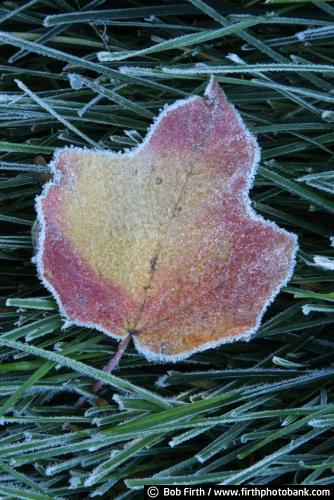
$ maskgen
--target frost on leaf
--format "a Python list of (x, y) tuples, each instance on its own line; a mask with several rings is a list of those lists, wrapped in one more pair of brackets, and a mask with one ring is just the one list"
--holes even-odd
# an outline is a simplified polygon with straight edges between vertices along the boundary
[(217, 83), (211, 80), (203, 98), (197, 96), (177, 102), (162, 112), (139, 147), (124, 154), (73, 148), (64, 149), (58, 152), (53, 162), (54, 179), (46, 185), (37, 203), (39, 221), (42, 227), (37, 261), (40, 277), (56, 298), (65, 317), (79, 325), (90, 326), (119, 339), (132, 332), (137, 349), (149, 359), (178, 360), (198, 351), (240, 338), (246, 338), (257, 329), (265, 309), (292, 273), (297, 245), (295, 236), (255, 214), (250, 205), (248, 194), (259, 157), (259, 150), (255, 138), (249, 133), (235, 109), (228, 101)]

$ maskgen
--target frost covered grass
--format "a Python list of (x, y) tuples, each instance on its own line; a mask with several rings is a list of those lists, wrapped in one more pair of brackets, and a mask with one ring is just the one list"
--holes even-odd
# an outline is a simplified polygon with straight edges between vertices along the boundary
[[(0, 496), (7, 498), (81, 498), (90, 495), (103, 498), (140, 498), (143, 484), (224, 482), (228, 484), (326, 484), (333, 483), (334, 367), (333, 241), (334, 181), (332, 157), (334, 148), (333, 47), (334, 7), (329, 1), (229, 3), (195, 0), (181, 2), (125, 1), (120, 2), (59, 0), (52, 3), (35, 1), (3, 2), (0, 7), (0, 128), (1, 319), (0, 350)], [(96, 331), (64, 325), (55, 304), (36, 277), (30, 232), (35, 217), (34, 200), (48, 174), (47, 164), (56, 148), (70, 145), (118, 150), (136, 145), (164, 104), (202, 93), (212, 72), (257, 137), (262, 150), (262, 159), (251, 195), (255, 210), (298, 235), (300, 244), (294, 276), (267, 312), (260, 329), (250, 343), (239, 342), (197, 354), (175, 366), (149, 363), (131, 348), (124, 354), (119, 370), (110, 376), (101, 370), (116, 349), (115, 341)], [(84, 409), (73, 408), (79, 395), (90, 397), (94, 404)], [(98, 397), (90, 393), (92, 381), (98, 379), (105, 384)]]

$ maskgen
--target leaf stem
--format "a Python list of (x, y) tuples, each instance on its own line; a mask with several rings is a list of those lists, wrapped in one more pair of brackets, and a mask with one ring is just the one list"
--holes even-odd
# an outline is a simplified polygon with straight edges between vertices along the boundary
[[(129, 334), (119, 343), (117, 351), (115, 353), (104, 368), (104, 372), (109, 374), (114, 371), (117, 366), (129, 343), (131, 339), (131, 334)], [(80, 408), (84, 406), (87, 400), (87, 397), (81, 396), (75, 404), (75, 408)], [(99, 391), (103, 384), (101, 380), (95, 382), (92, 388), (92, 392), (95, 393)]]

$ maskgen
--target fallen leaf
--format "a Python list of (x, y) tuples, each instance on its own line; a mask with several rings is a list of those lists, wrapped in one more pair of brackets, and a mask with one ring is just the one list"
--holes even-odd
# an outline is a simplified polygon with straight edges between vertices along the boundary
[(248, 195), (259, 159), (259, 149), (256, 141), (217, 83), (210, 81), (203, 98), (197, 96), (179, 101), (163, 110), (140, 146), (124, 154), (76, 148), (65, 148), (57, 153), (52, 164), (54, 178), (45, 187), (37, 202), (38, 217), (42, 228), (39, 239), (37, 262), (40, 277), (57, 300), (63, 315), (76, 324), (95, 328), (119, 340), (131, 332), (137, 349), (149, 359), (174, 361), (188, 357), (192, 353), (242, 338), (247, 339), (258, 328), (265, 309), (292, 274), (297, 246), (296, 236), (253, 212)]

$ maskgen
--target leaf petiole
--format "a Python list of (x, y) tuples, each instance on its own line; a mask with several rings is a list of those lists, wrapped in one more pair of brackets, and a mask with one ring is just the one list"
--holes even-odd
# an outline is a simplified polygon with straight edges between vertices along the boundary
[[(130, 342), (132, 335), (130, 331), (127, 336), (119, 343), (117, 351), (115, 353), (104, 368), (104, 372), (108, 373), (108, 374), (112, 373), (117, 366), (121, 358)], [(84, 406), (87, 400), (88, 399), (82, 395), (75, 404), (75, 408), (80, 408)], [(92, 388), (92, 392), (95, 393), (99, 391), (103, 384), (101, 380), (95, 382)]]

